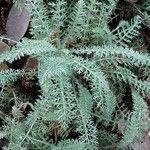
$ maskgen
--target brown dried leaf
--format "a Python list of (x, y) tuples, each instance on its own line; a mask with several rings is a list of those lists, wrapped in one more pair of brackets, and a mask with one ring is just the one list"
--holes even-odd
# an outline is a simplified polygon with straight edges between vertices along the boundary
[(60, 136), (63, 131), (63, 130), (60, 123), (56, 122), (55, 121), (52, 125), (52, 133), (54, 137), (54, 142), (57, 142), (58, 140), (59, 135)]
[[(15, 41), (19, 41), (24, 35), (26, 32), (29, 25), (30, 17), (30, 16), (29, 12), (25, 9), (21, 10), (14, 5), (13, 5), (9, 13), (8, 18), (6, 25), (6, 31), (7, 37)], [(12, 45), (16, 44), (13, 42), (8, 43), (11, 45)]]
[[(9, 46), (5, 43), (1, 41), (0, 42), (0, 54), (7, 50), (8, 48), (9, 50)], [(0, 71), (3, 71), (8, 69), (8, 67), (6, 63), (1, 63), (0, 66)]]
[(1, 63), (0, 66), (0, 71), (3, 71), (8, 69), (8, 67), (6, 63)]
[(6, 43), (5, 43), (1, 41), (0, 42), (0, 54), (10, 48), (9, 47)]
[(36, 70), (38, 67), (38, 60), (35, 58), (31, 58), (29, 57), (25, 66), (25, 70), (30, 71), (32, 70)]

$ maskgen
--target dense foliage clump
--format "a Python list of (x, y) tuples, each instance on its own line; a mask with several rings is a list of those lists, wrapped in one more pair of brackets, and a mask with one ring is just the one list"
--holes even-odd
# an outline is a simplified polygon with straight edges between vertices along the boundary
[[(150, 65), (150, 57), (148, 52), (143, 53), (136, 50), (138, 46), (133, 43), (138, 40), (139, 32), (143, 25), (143, 18), (139, 15), (134, 15), (129, 21), (125, 20), (120, 20), (118, 24), (114, 28), (113, 23), (117, 15), (115, 12), (118, 4), (118, 0), (54, 0), (29, 0), (25, 3), (21, 0), (16, 0), (15, 2), (20, 9), (27, 9), (31, 14), (30, 38), (24, 38), (17, 45), (6, 51), (0, 54), (0, 63), (6, 62), (11, 64), (15, 61), (27, 56), (37, 61), (38, 65), (36, 69), (13, 69), (1, 70), (0, 75), (0, 85), (1, 89), (0, 93), (1, 123), (1, 127), (0, 138), (5, 140), (4, 150), (64, 150), (87, 150), (110, 149), (127, 149), (132, 148), (136, 143), (140, 141), (149, 128), (148, 107), (145, 98), (149, 96), (150, 90), (150, 83), (146, 80)], [(29, 86), (34, 86), (30, 90), (36, 93), (36, 98), (31, 94), (20, 89), (25, 79), (30, 85), (24, 85), (24, 89)], [(148, 16), (149, 10), (149, 6), (146, 2), (142, 6), (141, 10)], [(21, 85), (15, 86), (21, 81)]]

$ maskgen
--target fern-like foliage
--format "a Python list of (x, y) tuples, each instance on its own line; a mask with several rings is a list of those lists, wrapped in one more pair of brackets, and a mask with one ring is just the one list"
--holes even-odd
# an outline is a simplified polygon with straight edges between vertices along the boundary
[(34, 36), (35, 39), (42, 39), (48, 36), (49, 36), (50, 32), (50, 27), (48, 23), (48, 13), (45, 7), (45, 2), (44, 4), (43, 0), (29, 0), (26, 5), (27, 5), (27, 8), (32, 15), (33, 19), (32, 17), (32, 28), (31, 32)]
[[(40, 54), (39, 55), (44, 52), (52, 51), (56, 48), (52, 48), (54, 47), (52, 46), (45, 40), (40, 41), (40, 40), (31, 41), (31, 40), (24, 39), (21, 43), (18, 43), (17, 47), (13, 48), (9, 51), (6, 51), (0, 55), (0, 62), (1, 64), (4, 60), (5, 61), (12, 63), (15, 60), (20, 59), (20, 58), (25, 56), (26, 55), (31, 55), (36, 54), (36, 55)], [(29, 44), (30, 42), (31, 44), (31, 45)], [(45, 45), (44, 47), (42, 46)]]
[(131, 148), (131, 145), (138, 141), (144, 131), (146, 131), (148, 128), (149, 121), (147, 119), (148, 112), (147, 109), (148, 111), (147, 105), (144, 101), (142, 97), (136, 92), (134, 90), (132, 94), (133, 98), (134, 108), (133, 112), (129, 115), (126, 130), (124, 134), (123, 139), (120, 141), (119, 146), (124, 148), (130, 146)]
[(70, 21), (71, 19), (70, 24), (66, 32), (67, 32), (67, 35), (66, 35), (64, 43), (66, 43), (69, 39), (69, 41), (73, 41), (73, 43), (75, 39), (80, 38), (81, 38), (83, 30), (84, 30), (85, 23), (85, 19), (86, 13), (85, 8), (86, 6), (84, 1), (83, 0), (79, 0), (76, 4), (73, 10), (73, 12), (69, 17)]
[(24, 76), (26, 73), (24, 71), (16, 70), (17, 71), (11, 70), (7, 70), (5, 71), (1, 71), (0, 74), (0, 86), (3, 87), (11, 82), (17, 81), (15, 80), (19, 77), (20, 77)]
[(85, 144), (81, 142), (68, 140), (65, 140), (61, 142), (57, 145), (59, 146), (52, 146), (51, 149), (56, 150), (63, 150), (61, 149), (70, 150), (81, 150), (85, 149)]
[(113, 31), (111, 32), (118, 32), (115, 34), (116, 36), (115, 42), (120, 44), (121, 45), (126, 45), (126, 44), (131, 42), (134, 37), (138, 36), (139, 32), (139, 30), (141, 26), (142, 19), (138, 16), (134, 17), (131, 21), (131, 23), (130, 23), (126, 21), (121, 21), (117, 28)]
[(92, 108), (92, 98), (88, 90), (82, 87), (80, 87), (80, 98), (78, 103), (77, 101), (77, 106), (78, 110), (77, 114), (78, 116), (76, 120), (77, 130), (77, 132), (81, 133), (81, 134), (80, 138), (81, 142), (85, 143), (85, 149), (89, 150), (91, 149), (96, 150), (98, 145), (97, 138), (97, 134), (96, 127), (94, 125), (93, 120), (92, 122), (90, 113)]
[[(77, 69), (78, 73), (82, 73), (84, 74), (84, 78), (91, 81), (91, 90), (93, 94), (93, 101), (94, 99), (97, 104), (97, 107), (100, 107), (102, 109), (103, 115), (109, 118), (113, 112), (113, 109), (114, 111), (116, 105), (116, 101), (115, 97), (110, 89), (109, 84), (105, 76), (99, 67), (99, 66), (96, 65), (95, 62), (85, 61), (81, 59), (77, 59), (76, 61), (77, 65), (76, 64), (75, 69)], [(110, 102), (111, 100), (111, 104)]]
[[(0, 139), (5, 139), (7, 143), (3, 146), (5, 150), (26, 150), (30, 149), (35, 150), (87, 150), (110, 149), (119, 149), (130, 148), (138, 139), (142, 137), (148, 128), (147, 113), (147, 105), (141, 95), (149, 96), (150, 90), (150, 83), (138, 77), (136, 70), (141, 70), (142, 67), (146, 68), (150, 68), (150, 55), (146, 53), (140, 53), (127, 46), (138, 35), (142, 20), (137, 16), (133, 18), (130, 22), (124, 21), (119, 24), (112, 32), (108, 25), (118, 1), (114, 0), (99, 1), (97, 0), (79, 0), (75, 1), (59, 0), (28, 0), (24, 6), (29, 10), (32, 17), (31, 24), (31, 32), (33, 35), (33, 39), (24, 39), (14, 47), (0, 54), (0, 63), (7, 62), (11, 63), (27, 55), (33, 57), (38, 60), (38, 65), (35, 76), (39, 89), (36, 100), (29, 96), (25, 98), (24, 94), (15, 91), (20, 88), (13, 83), (22, 77), (28, 78), (32, 76), (32, 71), (18, 70), (11, 70), (0, 71), (0, 93), (1, 99), (0, 105), (2, 112), (0, 115), (2, 124), (0, 134)], [(133, 103), (133, 110), (128, 106), (120, 95), (124, 95), (125, 87), (132, 91), (132, 98), (128, 99)], [(123, 120), (125, 128), (120, 130), (118, 127), (121, 119)], [(3, 111), (6, 105), (9, 111)], [(11, 103), (7, 106), (9, 99), (12, 99)], [(7, 94), (10, 87), (11, 94)], [(17, 0), (19, 5), (23, 2)]]
[(118, 70), (114, 72), (114, 78), (117, 78), (120, 82), (121, 80), (123, 81), (127, 83), (128, 83), (136, 88), (138, 92), (144, 92), (148, 94), (149, 94), (150, 90), (150, 83), (148, 82), (142, 81), (137, 79), (137, 77), (133, 74), (132, 73), (130, 70), (120, 67), (119, 69), (118, 67)]
[(10, 118), (6, 118), (7, 123), (7, 127), (5, 127), (5, 133), (2, 138), (4, 137), (8, 139), (9, 139), (9, 145), (6, 147), (4, 147), (5, 150), (9, 150), (9, 149), (13, 150), (26, 149), (26, 147), (24, 147), (22, 142), (21, 142), (23, 138), (23, 137), (25, 134), (25, 129), (23, 123), (19, 123), (19, 121), (17, 124), (15, 120)]
[(50, 2), (49, 4), (52, 8), (51, 14), (52, 12), (52, 18), (51, 18), (53, 22), (53, 26), (56, 28), (53, 30), (58, 31), (60, 32), (60, 28), (64, 26), (64, 22), (66, 18), (66, 5), (67, 3), (63, 0), (57, 0), (56, 3), (54, 3)]

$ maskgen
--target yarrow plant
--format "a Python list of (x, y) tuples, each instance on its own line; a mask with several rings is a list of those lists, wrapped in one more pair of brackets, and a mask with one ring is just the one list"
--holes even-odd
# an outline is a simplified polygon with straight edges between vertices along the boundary
[[(150, 84), (146, 81), (139, 79), (134, 70), (144, 68), (146, 72), (150, 66), (150, 57), (148, 53), (140, 53), (127, 45), (138, 36), (142, 21), (141, 16), (136, 16), (129, 21), (121, 21), (115, 29), (111, 30), (108, 24), (111, 20), (118, 1), (116, 0), (75, 0), (71, 1), (67, 0), (49, 0), (45, 1), (41, 0), (27, 0), (26, 4), (20, 0), (16, 0), (18, 5), (24, 4), (22, 9), (27, 9), (31, 15), (31, 34), (34, 36), (30, 39), (24, 38), (13, 48), (0, 54), (0, 63), (7, 62), (11, 63), (27, 55), (38, 61), (38, 66), (36, 70), (4, 70), (0, 72), (1, 99), (0, 104), (2, 115), (0, 138), (5, 139), (6, 143), (3, 149), (6, 150), (42, 150), (88, 150), (111, 149), (123, 149), (130, 148), (143, 137), (149, 127), (148, 114), (148, 107), (142, 95), (148, 96), (150, 92)], [(38, 96), (36, 100), (31, 97), (20, 93), (14, 88), (14, 82), (16, 82), (21, 78), (36, 78), (39, 87)], [(126, 87), (130, 89), (131, 95), (130, 102), (132, 106), (130, 108), (125, 104), (123, 99)], [(26, 115), (24, 111), (27, 106), (31, 108)], [(6, 108), (11, 111), (5, 111)]]

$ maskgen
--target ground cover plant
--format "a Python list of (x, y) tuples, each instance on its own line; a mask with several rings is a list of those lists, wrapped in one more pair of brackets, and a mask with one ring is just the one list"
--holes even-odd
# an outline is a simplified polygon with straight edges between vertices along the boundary
[(141, 1), (125, 0), (127, 1), (109, 0), (19, 0), (10, 1), (0, 1), (1, 7), (1, 25), (0, 32), (1, 34), (0, 53), (0, 143), (1, 149), (8, 150), (105, 150), (110, 149), (119, 150), (130, 149), (137, 150), (137, 145), (148, 135), (148, 131), (150, 127), (149, 117), (150, 81), (150, 59), (149, 50), (150, 46), (149, 39), (150, 28), (149, 17), (150, 13), (149, 0)]

